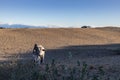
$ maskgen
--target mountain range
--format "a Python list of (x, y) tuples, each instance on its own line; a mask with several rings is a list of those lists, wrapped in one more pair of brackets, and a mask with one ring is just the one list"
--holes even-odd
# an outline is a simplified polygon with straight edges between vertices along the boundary
[(29, 25), (17, 24), (0, 24), (0, 27), (5, 28), (49, 28), (46, 26), (35, 26)]
[[(0, 23), (0, 28), (80, 28), (80, 26), (75, 27), (77, 26), (66, 26), (68, 27), (62, 26), (51, 25), (47, 26), (37, 26), (31, 25), (17, 24), (10, 24), (6, 23), (4, 24), (5, 23)], [(104, 27), (119, 27), (117, 26), (101, 26)], [(95, 26), (90, 26), (90, 28), (95, 28)], [(81, 29), (83, 27), (82, 25)]]

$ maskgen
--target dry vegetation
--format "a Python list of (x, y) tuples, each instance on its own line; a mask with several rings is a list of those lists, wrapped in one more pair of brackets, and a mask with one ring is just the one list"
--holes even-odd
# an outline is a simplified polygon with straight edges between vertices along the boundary
[[(17, 80), (15, 79), (22, 80), (29, 80), (27, 79), (21, 79), (25, 77), (24, 75), (23, 77), (21, 71), (29, 74), (26, 74), (29, 79), (30, 80), (32, 80), (33, 75), (34, 71), (33, 66), (29, 64), (33, 64), (32, 62), (28, 61), (28, 67), (25, 67), (26, 65), (23, 63), (18, 64), (20, 63), (15, 59), (21, 58), (26, 60), (30, 60), (33, 47), (35, 43), (42, 44), (46, 49), (45, 64), (41, 66), (44, 70), (45, 74), (40, 74), (43, 72), (38, 73), (37, 74), (37, 79), (35, 80), (44, 80), (45, 76), (48, 80), (86, 80), (88, 79), (81, 79), (82, 75), (84, 78), (82, 71), (82, 69), (86, 71), (91, 73), (88, 69), (93, 69), (92, 74), (95, 74), (88, 80), (102, 80), (98, 75), (102, 75), (103, 77), (108, 77), (103, 79), (105, 80), (118, 80), (119, 78), (120, 70), (119, 65), (120, 67), (120, 36), (120, 28), (91, 28), (87, 29), (75, 28), (51, 28), (47, 29), (48, 28), (44, 29), (0, 29), (0, 74), (2, 77), (0, 76), (0, 80), (4, 80), (2, 79), (6, 77), (6, 73), (9, 79), (10, 77), (10, 80)], [(52, 75), (57, 73), (55, 72), (54, 74), (54, 70), (51, 72), (46, 73), (46, 69), (52, 70), (51, 65), (52, 65), (51, 61), (52, 61), (53, 58), (57, 62), (54, 69), (58, 71), (58, 73), (59, 71), (61, 76), (57, 75), (54, 75), (60, 78), (58, 79), (53, 79), (57, 77), (51, 76), (50, 78), (49, 74)], [(96, 75), (96, 71), (98, 70), (98, 74), (99, 72), (99, 67), (100, 67), (104, 68), (106, 76), (101, 73), (100, 74)], [(89, 66), (86, 69), (84, 64), (83, 66), (77, 66), (75, 65), (79, 65), (78, 60), (81, 63), (85, 61)], [(66, 74), (66, 76), (63, 75), (64, 71), (60, 72), (64, 65), (65, 66), (67, 67)], [(5, 63), (5, 61), (10, 61), (10, 63)], [(29, 72), (29, 70), (33, 70), (31, 73), (27, 73)], [(87, 77), (88, 77), (86, 73), (83, 74)], [(81, 74), (81, 75), (76, 77), (77, 74)], [(26, 70), (22, 69), (24, 66)], [(78, 72), (80, 68), (81, 72)], [(15, 74), (19, 74), (17, 75), (15, 77)], [(107, 78), (112, 77), (111, 79)], [(76, 71), (74, 74), (74, 70)], [(20, 73), (18, 72), (16, 71), (20, 71)], [(20, 76), (21, 74), (22, 78)], [(63, 65), (62, 67), (60, 66)], [(20, 70), (18, 69), (21, 68)], [(39, 77), (38, 74), (40, 75)], [(73, 77), (70, 76), (72, 75)], [(65, 79), (62, 78), (64, 77)]]
[(99, 29), (81, 29), (77, 28), (75, 29), (71, 28), (69, 29), (63, 28), (59, 28), (61, 29), (0, 29), (0, 51), (7, 54), (12, 53), (18, 53), (22, 51), (23, 52), (32, 49), (34, 44), (36, 43), (44, 45), (44, 47), (48, 49), (59, 48), (64, 46), (83, 45), (90, 45), (109, 44), (113, 44), (120, 43), (120, 37), (119, 39), (120, 34), (120, 30), (118, 27), (116, 30), (103, 28)]

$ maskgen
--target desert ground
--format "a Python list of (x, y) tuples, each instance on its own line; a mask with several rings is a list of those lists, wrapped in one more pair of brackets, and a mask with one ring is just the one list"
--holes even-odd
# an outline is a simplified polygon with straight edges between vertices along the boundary
[[(104, 28), (52, 28), (30, 29), (0, 29), (0, 65), (1, 63), (3, 67), (0, 70), (0, 75), (4, 75), (0, 77), (1, 80), (4, 80), (7, 75), (5, 74), (14, 74), (9, 70), (11, 72), (7, 72), (7, 68), (4, 68), (4, 63), (8, 64), (10, 62), (14, 60), (19, 60), (24, 61), (31, 60), (32, 58), (32, 51), (35, 43), (43, 45), (45, 48), (46, 53), (45, 56), (45, 64), (50, 63), (54, 59), (58, 64), (62, 64), (67, 66), (71, 66), (71, 67), (76, 65), (77, 61), (81, 62), (79, 63), (86, 62), (88, 65), (93, 66), (103, 66), (107, 73), (108, 72), (109, 73), (108, 76), (114, 76), (112, 77), (113, 79), (111, 80), (119, 80), (120, 78), (118, 77), (120, 73), (120, 28), (112, 27), (108, 27)], [(32, 63), (33, 62), (29, 63), (32, 64)], [(0, 66), (1, 68), (1, 64)]]
[(118, 52), (116, 51), (120, 49), (120, 28), (113, 28), (108, 27), (106, 28), (64, 28), (52, 28), (34, 29), (0, 29), (0, 60), (1, 62), (9, 59), (12, 59), (18, 55), (20, 55), (20, 57), (27, 56), (23, 58), (26, 59), (27, 59), (31, 57), (32, 51), (33, 48), (35, 43), (40, 44), (44, 46), (46, 50), (46, 54), (45, 58), (46, 62), (50, 62), (49, 61), (54, 58), (60, 62), (63, 62), (68, 59), (70, 55), (72, 56), (71, 60), (68, 60), (72, 62), (71, 63), (77, 60), (84, 61), (85, 61), (92, 64), (113, 64), (120, 65)]

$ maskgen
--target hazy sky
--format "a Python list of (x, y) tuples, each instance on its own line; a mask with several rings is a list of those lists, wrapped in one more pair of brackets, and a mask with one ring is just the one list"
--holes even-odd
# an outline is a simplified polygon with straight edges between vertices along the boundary
[(98, 26), (110, 26), (108, 25), (116, 26), (120, 26), (120, 0), (0, 0), (0, 23), (7, 23), (11, 24), (14, 23), (19, 24), (36, 25), (46, 25), (67, 26), (79, 26), (83, 25)]

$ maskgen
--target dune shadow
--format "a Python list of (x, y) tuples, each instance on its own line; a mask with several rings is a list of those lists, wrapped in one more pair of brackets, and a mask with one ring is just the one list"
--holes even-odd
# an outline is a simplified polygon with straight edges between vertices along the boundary
[(73, 46), (65, 46), (58, 49), (48, 49), (46, 52), (46, 61), (49, 61), (51, 59), (55, 59), (60, 61), (69, 60), (70, 57), (72, 57), (72, 58), (77, 60), (78, 59), (96, 58), (106, 57), (113, 56), (118, 56), (120, 53), (120, 44), (107, 44), (105, 45), (79, 45), (75, 46), (77, 45)]
[[(70, 64), (74, 65), (74, 64), (77, 60), (86, 61), (87, 63), (94, 64), (104, 64), (102, 63), (108, 64), (108, 63), (113, 65), (117, 64), (115, 65), (120, 65), (119, 58), (120, 60), (120, 44), (108, 44), (104, 45), (85, 45), (65, 46), (58, 49), (46, 49), (45, 62), (46, 63), (51, 63), (52, 59), (54, 59), (59, 63), (66, 64)], [(9, 65), (7, 64), (10, 63), (14, 64), (13, 61), (16, 60), (17, 60), (15, 64), (20, 64), (18, 63), (20, 62), (25, 63), (25, 64), (29, 62), (29, 64), (33, 64), (32, 61), (33, 57), (32, 59), (32, 50), (24, 53), (14, 54), (10, 56), (5, 56), (2, 58), (7, 58), (7, 60), (3, 60), (1, 61), (0, 59), (0, 73), (1, 71), (0, 75), (4, 76), (0, 78), (0, 80), (5, 80), (6, 74), (8, 74), (7, 76), (9, 76), (8, 79), (10, 76), (9, 73), (12, 71), (11, 67), (9, 67), (12, 64)], [(110, 58), (108, 58), (107, 60), (107, 57), (115, 57), (113, 58), (108, 59)], [(7, 67), (8, 66), (3, 66), (5, 65), (7, 65), (9, 66)], [(73, 60), (73, 64), (72, 62)]]
[[(72, 60), (77, 60), (81, 59), (80, 60), (84, 59), (97, 58), (107, 57), (114, 56), (119, 56), (120, 54), (120, 44), (107, 44), (103, 45), (84, 45), (66, 46), (56, 49), (46, 49), (45, 60), (46, 63), (48, 63), (52, 61), (52, 59), (54, 59), (59, 62), (62, 62)], [(11, 62), (11, 61), (16, 59), (21, 61), (32, 60), (33, 56), (32, 58), (32, 50), (24, 53), (14, 54), (10, 56), (5, 56), (3, 57), (8, 59), (6, 60), (0, 60), (0, 63)]]
[(0, 57), (1, 58), (0, 63), (1, 64), (12, 63), (10, 62), (19, 61), (17, 62), (21, 61), (25, 61), (33, 59), (32, 58), (32, 52), (30, 50), (29, 52), (21, 53), (16, 53), (8, 55), (4, 55)]

